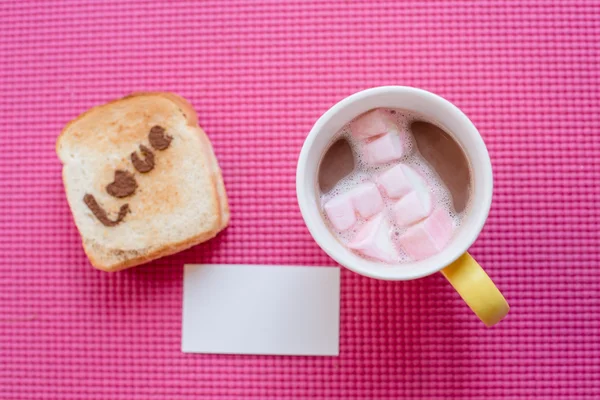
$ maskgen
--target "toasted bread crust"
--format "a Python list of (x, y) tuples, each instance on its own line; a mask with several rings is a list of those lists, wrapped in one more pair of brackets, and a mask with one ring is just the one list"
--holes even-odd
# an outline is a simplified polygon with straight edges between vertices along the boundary
[(214, 238), (222, 229), (210, 232), (207, 232), (180, 242), (167, 245), (154, 249), (142, 256), (133, 257), (121, 262), (109, 265), (105, 265), (98, 259), (94, 257), (94, 253), (88, 250), (84, 238), (83, 243), (84, 249), (91, 264), (98, 269), (107, 272), (115, 272), (136, 266), (170, 255), (177, 253)]
[[(211, 172), (212, 182), (210, 190), (213, 194), (216, 204), (213, 215), (217, 217), (212, 229), (178, 242), (168, 243), (157, 247), (133, 251), (112, 249), (96, 244), (93, 240), (82, 237), (83, 247), (91, 263), (95, 268), (109, 272), (113, 272), (136, 266), (169, 255), (174, 254), (213, 238), (229, 224), (229, 210), (227, 198), (221, 172), (207, 135), (198, 124), (197, 114), (190, 104), (184, 99), (176, 94), (155, 92), (139, 92), (92, 108), (68, 123), (59, 136), (56, 143), (56, 151), (59, 158), (64, 165), (60, 150), (60, 146), (65, 134), (71, 126), (97, 109), (106, 107), (127, 99), (144, 96), (160, 96), (174, 103), (186, 118), (188, 125), (198, 133), (203, 144), (204, 157), (207, 163), (206, 167)], [(123, 260), (108, 264), (105, 259), (123, 257)], [(63, 168), (63, 183), (67, 192), (67, 181), (65, 177)]]

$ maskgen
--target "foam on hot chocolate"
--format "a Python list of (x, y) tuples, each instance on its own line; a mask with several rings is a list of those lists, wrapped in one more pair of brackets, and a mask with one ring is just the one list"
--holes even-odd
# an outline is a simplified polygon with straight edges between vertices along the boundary
[[(467, 210), (457, 214), (453, 208), (451, 195), (439, 176), (420, 154), (410, 129), (410, 124), (416, 120), (424, 120), (417, 115), (401, 110), (377, 109), (361, 116), (345, 126), (334, 136), (332, 143), (344, 137), (350, 145), (354, 154), (355, 166), (353, 172), (341, 180), (329, 191), (321, 194), (321, 206), (341, 195), (352, 197), (357, 187), (365, 187), (364, 183), (377, 184), (383, 199), (385, 209), (374, 217), (383, 216), (391, 228), (391, 237), (398, 253), (396, 263), (403, 263), (414, 261), (416, 256), (408, 256), (412, 252), (403, 250), (402, 243), (412, 243), (400, 239), (410, 228), (425, 220), (419, 215), (424, 215), (428, 218), (431, 214), (443, 211), (449, 218), (443, 221), (451, 221), (453, 232), (459, 227)], [(422, 185), (418, 181), (425, 182), (427, 193), (422, 193), (406, 198), (408, 188), (398, 187), (389, 195), (382, 185), (385, 179), (378, 182), (379, 175), (400, 164), (406, 166), (397, 171), (389, 182), (396, 182), (402, 175), (402, 169), (409, 177), (408, 181), (414, 189)], [(339, 229), (330, 221), (324, 207), (322, 213), (330, 229), (343, 244), (350, 245), (365, 225), (375, 217), (363, 218), (355, 207), (356, 217), (351, 227), (344, 226), (344, 230)], [(386, 149), (383, 158), (368, 152), (379, 147), (372, 144), (386, 135), (398, 135), (391, 144), (395, 147)], [(403, 209), (412, 210), (411, 202), (424, 199), (423, 209), (415, 213), (416, 217), (398, 218), (397, 212)], [(375, 259), (364, 254), (360, 254), (366, 258)], [(425, 224), (424, 226), (438, 226), (434, 224)], [(374, 133), (384, 129), (388, 131)], [(405, 203), (399, 205), (400, 199)], [(442, 249), (437, 248), (433, 253)], [(392, 161), (381, 162), (388, 159)], [(412, 171), (416, 172), (418, 179)]]

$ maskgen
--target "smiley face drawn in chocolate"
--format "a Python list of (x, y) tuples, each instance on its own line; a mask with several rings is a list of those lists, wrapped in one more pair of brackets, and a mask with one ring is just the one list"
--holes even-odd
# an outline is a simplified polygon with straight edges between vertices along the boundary
[[(138, 186), (133, 174), (127, 171), (121, 170), (116, 170), (114, 174), (114, 180), (106, 186), (106, 191), (112, 196), (118, 198), (123, 198), (133, 195)], [(112, 227), (118, 225), (130, 211), (128, 203), (121, 206), (116, 220), (112, 220), (108, 217), (107, 213), (98, 203), (93, 195), (85, 193), (83, 201), (98, 220), (104, 225), (108, 227)], [(139, 148), (144, 157), (144, 160), (140, 159), (136, 152), (131, 153), (131, 161), (135, 169), (141, 173), (147, 173), (154, 169), (155, 163), (154, 155), (150, 149), (140, 143)], [(148, 137), (151, 146), (157, 150), (164, 150), (168, 148), (173, 138), (165, 133), (165, 129), (157, 125), (151, 128)]]
[(139, 145), (140, 151), (146, 159), (142, 160), (138, 157), (137, 152), (131, 153), (131, 161), (134, 167), (138, 172), (142, 173), (146, 173), (150, 171), (154, 168), (155, 163), (154, 162), (154, 155), (150, 149), (143, 145)]

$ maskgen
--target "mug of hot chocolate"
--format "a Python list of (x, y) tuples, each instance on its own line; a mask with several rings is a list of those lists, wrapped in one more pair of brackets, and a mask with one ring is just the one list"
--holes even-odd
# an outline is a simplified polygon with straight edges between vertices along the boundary
[(482, 230), (491, 206), (493, 184), (491, 161), (480, 133), (464, 113), (448, 101), (432, 93), (411, 87), (388, 86), (369, 89), (347, 97), (335, 105), (318, 119), (305, 141), (298, 161), (296, 182), (298, 201), (303, 218), (313, 238), (326, 253), (346, 268), (372, 278), (388, 280), (413, 280), (439, 272), (444, 275), (478, 317), (488, 326), (496, 325), (509, 311), (508, 303), (482, 268), (467, 251)]

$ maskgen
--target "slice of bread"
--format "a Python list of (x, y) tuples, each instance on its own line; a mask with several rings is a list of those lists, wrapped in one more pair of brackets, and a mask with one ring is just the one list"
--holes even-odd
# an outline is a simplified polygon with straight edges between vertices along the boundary
[[(210, 239), (227, 226), (230, 216), (225, 188), (218, 163), (207, 135), (198, 124), (196, 113), (188, 102), (179, 96), (168, 93), (138, 93), (89, 110), (67, 125), (57, 140), (56, 151), (63, 165), (63, 180), (68, 201), (87, 256), (96, 268), (107, 271), (115, 271), (134, 266), (180, 251)], [(133, 157), (153, 166), (150, 170), (134, 166)], [(162, 143), (151, 137), (151, 131), (162, 137)]]

